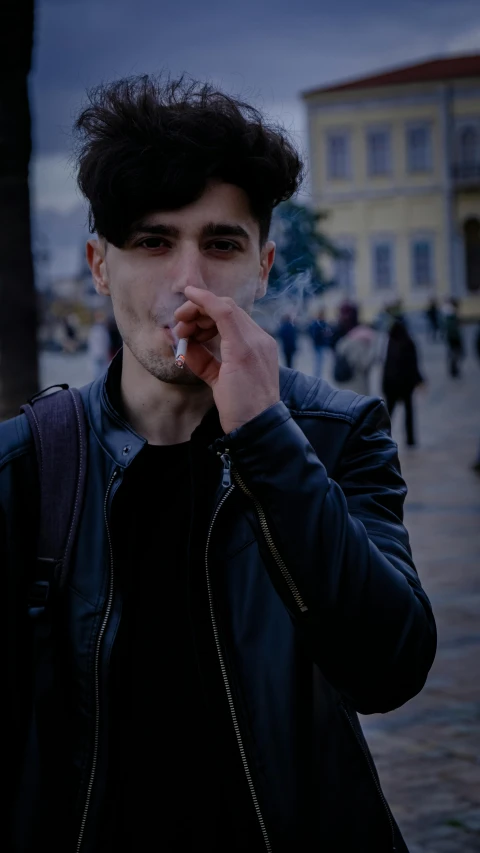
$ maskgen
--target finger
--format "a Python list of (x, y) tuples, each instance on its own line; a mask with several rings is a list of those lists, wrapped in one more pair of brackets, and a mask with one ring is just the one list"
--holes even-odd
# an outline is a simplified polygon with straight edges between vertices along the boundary
[(198, 288), (188, 285), (185, 289), (185, 294), (191, 302), (195, 304), (200, 312), (209, 316), (214, 320), (223, 339), (228, 334), (228, 330), (250, 319), (246, 313), (229, 297), (220, 297), (202, 288)]
[(204, 342), (209, 340), (218, 335), (218, 330), (215, 324), (211, 325), (210, 323), (208, 329), (202, 329), (195, 323), (188, 324), (186, 323), (178, 323), (173, 332), (172, 340), (176, 342), (182, 338), (186, 338), (189, 340), (195, 340), (199, 342)]
[(216, 325), (214, 320), (210, 317), (205, 315), (206, 316), (199, 316), (196, 321), (198, 327), (202, 329), (211, 329)]
[(204, 343), (218, 336), (218, 331), (216, 326), (212, 329), (200, 331), (194, 334), (193, 338), (188, 339), (200, 343)]
[(198, 305), (197, 305), (190, 300), (187, 300), (178, 308), (174, 312), (174, 317), (177, 321), (182, 320), (189, 322), (199, 316), (203, 313)]
[(220, 370), (221, 362), (202, 344), (195, 341), (190, 341), (185, 358), (186, 364), (193, 373), (211, 387), (215, 384)]
[(174, 311), (174, 319), (192, 319), (198, 312), (198, 307), (194, 303), (189, 300), (186, 301)]
[(184, 338), (189, 338), (195, 336), (200, 331), (196, 321), (190, 322), (182, 322), (177, 323), (173, 330), (174, 335), (179, 339)]
[(191, 321), (181, 321), (174, 326), (173, 332), (178, 338), (187, 337), (194, 335), (200, 330), (211, 329), (216, 326), (215, 321), (208, 317), (205, 316)]

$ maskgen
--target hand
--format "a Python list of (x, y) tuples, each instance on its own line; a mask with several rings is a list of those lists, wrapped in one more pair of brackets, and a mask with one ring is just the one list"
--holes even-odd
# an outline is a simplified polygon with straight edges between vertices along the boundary
[[(188, 301), (175, 311), (176, 324), (174, 331), (178, 338), (190, 338), (185, 362), (191, 371), (211, 387), (223, 430), (228, 433), (244, 424), (280, 400), (279, 383), (278, 350), (275, 340), (255, 323), (250, 316), (229, 297), (220, 297), (202, 288), (187, 286), (184, 291)], [(220, 361), (203, 344), (220, 335)]]

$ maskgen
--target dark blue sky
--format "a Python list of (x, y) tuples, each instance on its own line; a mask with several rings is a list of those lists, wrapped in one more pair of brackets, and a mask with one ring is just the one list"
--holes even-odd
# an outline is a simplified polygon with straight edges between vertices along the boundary
[(299, 146), (304, 150), (304, 113), (298, 92), (315, 86), (387, 67), (443, 54), (478, 50), (480, 43), (480, 3), (476, 0), (404, 0), (391, 9), (385, 0), (337, 0), (327, 3), (316, 0), (244, 0), (237, 4), (215, 0), (178, 0), (37, 0), (36, 42), (31, 86), (34, 127), (33, 201), (36, 209), (68, 213), (78, 204), (70, 171), (65, 165), (70, 148), (70, 127), (87, 87), (122, 76), (167, 69), (176, 74), (185, 71), (198, 78), (207, 79), (252, 101), (292, 130)]

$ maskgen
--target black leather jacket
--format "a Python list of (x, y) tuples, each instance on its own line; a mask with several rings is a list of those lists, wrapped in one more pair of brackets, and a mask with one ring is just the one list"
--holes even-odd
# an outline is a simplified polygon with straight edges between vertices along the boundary
[[(333, 389), (325, 382), (281, 368), (281, 401), (226, 437), (219, 427), (212, 443), (212, 465), (218, 465), (218, 489), (212, 513), (204, 562), (210, 596), (212, 629), (231, 712), (266, 851), (358, 851), (374, 853), (407, 850), (386, 802), (356, 715), (391, 711), (421, 691), (435, 655), (436, 631), (431, 608), (414, 567), (401, 511), (406, 492), (383, 401)], [(112, 502), (128, 466), (146, 443), (114, 410), (103, 379), (81, 389), (90, 426), (87, 492), (67, 591), (56, 616), (59, 638), (56, 662), (62, 698), (32, 721), (29, 702), (31, 678), (25, 596), (27, 568), (34, 555), (36, 510), (34, 449), (25, 416), (0, 424), (0, 552), (9, 598), (9, 698), (12, 716), (10, 728), (13, 831), (9, 851), (21, 852), (99, 853), (96, 840), (105, 788), (108, 734), (108, 664), (121, 613), (109, 528)]]

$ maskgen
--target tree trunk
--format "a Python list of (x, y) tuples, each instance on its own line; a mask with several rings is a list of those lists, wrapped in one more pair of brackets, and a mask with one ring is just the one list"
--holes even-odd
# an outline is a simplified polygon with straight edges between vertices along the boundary
[(29, 166), (31, 151), (31, 124), (28, 93), (28, 77), (31, 65), (34, 22), (34, 0), (18, 0), (7, 5), (0, 27), (0, 421), (18, 414), (20, 405), (38, 390), (37, 341), (37, 317), (31, 242), (29, 183)]

